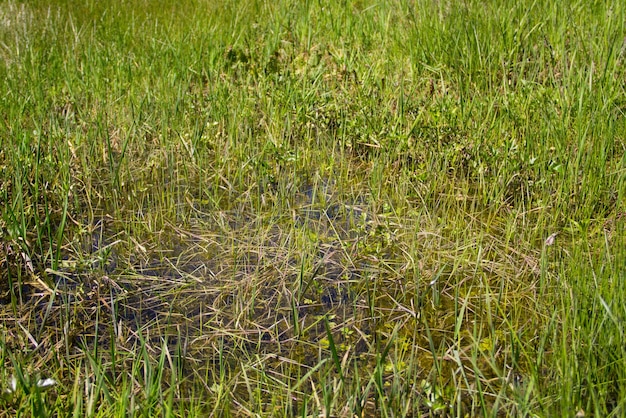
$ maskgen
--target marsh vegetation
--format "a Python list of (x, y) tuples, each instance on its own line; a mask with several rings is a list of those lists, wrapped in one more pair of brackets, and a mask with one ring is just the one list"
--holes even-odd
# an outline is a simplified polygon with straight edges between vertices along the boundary
[(626, 203), (626, 19), (624, 2), (404, 1), (110, 1), (11, 1), (0, 2), (0, 360), (1, 409), (8, 416), (341, 416), (623, 416), (626, 412), (626, 291)]

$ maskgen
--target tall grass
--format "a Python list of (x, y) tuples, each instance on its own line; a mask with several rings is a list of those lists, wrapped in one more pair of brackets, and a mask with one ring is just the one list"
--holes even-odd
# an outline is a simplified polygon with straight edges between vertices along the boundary
[[(624, 295), (626, 157), (624, 103), (626, 16), (622, 2), (555, 2), (401, 1), (290, 2), (185, 0), (132, 2), (10, 1), (0, 4), (0, 244), (2, 324), (0, 384), (7, 389), (0, 401), (5, 414), (97, 416), (320, 416), (622, 416), (625, 408)], [(48, 377), (58, 384), (46, 390), (37, 384)]]

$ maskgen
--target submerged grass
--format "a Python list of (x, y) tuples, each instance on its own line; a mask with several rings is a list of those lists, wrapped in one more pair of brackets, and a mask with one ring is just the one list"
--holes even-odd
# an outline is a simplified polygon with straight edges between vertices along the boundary
[[(621, 290), (625, 269), (626, 172), (624, 100), (626, 19), (623, 2), (535, 2), (529, 6), (509, 2), (409, 1), (287, 2), (186, 0), (129, 2), (11, 1), (0, 3), (0, 146), (1, 382), (6, 389), (0, 401), (5, 414), (97, 416), (500, 416), (622, 416), (626, 405), (625, 293)], [(54, 387), (40, 387), (41, 379), (55, 379)]]

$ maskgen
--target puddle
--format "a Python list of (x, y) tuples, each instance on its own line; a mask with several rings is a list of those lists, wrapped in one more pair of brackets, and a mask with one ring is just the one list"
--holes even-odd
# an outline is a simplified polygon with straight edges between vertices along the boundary
[[(420, 378), (428, 378), (436, 363), (447, 380), (460, 366), (454, 361), (453, 352), (471, 344), (472, 327), (483, 322), (481, 289), (457, 267), (425, 266), (408, 269), (400, 262), (407, 259), (393, 238), (394, 231), (415, 229), (414, 221), (398, 219), (393, 225), (382, 217), (369, 213), (365, 200), (343, 201), (330, 181), (307, 185), (294, 194), (290, 203), (295, 215), (261, 220), (227, 211), (221, 212), (197, 205), (193, 208), (197, 217), (184, 226), (168, 225), (141, 248), (107, 217), (95, 220), (84, 232), (81, 243), (86, 262), (67, 263), (52, 277), (58, 293), (52, 301), (32, 291), (33, 304), (44, 313), (35, 323), (38, 328), (57, 329), (72, 337), (47, 342), (72, 352), (99, 346), (106, 352), (113, 343), (128, 351), (145, 343), (158, 354), (166, 339), (170, 353), (183, 352), (186, 376), (193, 381), (198, 370), (215, 370), (227, 363), (233, 375), (243, 367), (252, 374), (251, 358), (265, 358), (258, 370), (286, 368), (303, 373), (330, 355), (327, 322), (339, 356), (346, 356), (350, 363), (371, 371), (381, 350), (394, 338), (390, 362), (401, 350), (414, 350)], [(460, 304), (455, 299), (455, 289), (460, 297), (476, 298), (463, 317), (460, 339), (453, 336)], [(424, 235), (420, 244), (427, 248), (439, 245), (437, 234)], [(489, 334), (487, 329), (481, 335), (488, 343)], [(485, 364), (484, 376), (493, 376)], [(493, 322), (498, 322), (497, 314), (491, 312)], [(470, 266), (476, 273), (484, 270)]]

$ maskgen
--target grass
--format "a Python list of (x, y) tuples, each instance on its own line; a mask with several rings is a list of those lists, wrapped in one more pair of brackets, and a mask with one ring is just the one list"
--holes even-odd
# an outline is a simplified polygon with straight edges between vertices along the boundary
[[(403, 1), (178, 1), (100, 2), (11, 0), (0, 3), (0, 293), (2, 325), (0, 385), (5, 388), (0, 403), (5, 415), (46, 416), (623, 416), (626, 408), (625, 279), (626, 164), (625, 149), (626, 11), (622, 2), (553, 2)], [(40, 388), (41, 379), (55, 379), (53, 388)]]

